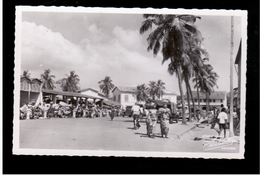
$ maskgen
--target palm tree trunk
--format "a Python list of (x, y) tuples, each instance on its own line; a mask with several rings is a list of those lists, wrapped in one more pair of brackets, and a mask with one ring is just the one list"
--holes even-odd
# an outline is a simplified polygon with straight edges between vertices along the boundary
[(186, 85), (187, 97), (188, 106), (189, 110), (189, 121), (191, 121), (191, 114), (190, 101), (190, 97), (188, 85), (186, 80), (186, 84), (185, 82)]
[(193, 113), (194, 119), (196, 119), (196, 115), (195, 104), (194, 100), (191, 89), (190, 85), (188, 82), (188, 86), (191, 98), (193, 105)]
[[(199, 87), (197, 85), (197, 92), (198, 102), (198, 106), (200, 110), (200, 100)], [(196, 85), (198, 83), (197, 76), (196, 74)]]
[(208, 115), (209, 107), (209, 93), (210, 92), (206, 91), (206, 117)]
[(177, 69), (177, 73), (179, 86), (180, 93), (181, 97), (182, 109), (183, 116), (182, 117), (182, 124), (186, 124), (186, 119), (184, 113), (185, 115), (185, 106), (183, 92), (181, 80), (181, 69), (180, 65)]

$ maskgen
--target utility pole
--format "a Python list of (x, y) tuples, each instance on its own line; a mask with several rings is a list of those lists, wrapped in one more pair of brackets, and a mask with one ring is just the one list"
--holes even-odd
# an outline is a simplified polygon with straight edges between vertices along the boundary
[(233, 48), (234, 42), (233, 44), (234, 28), (234, 18), (235, 17), (231, 16), (231, 42), (230, 59), (230, 121), (229, 125), (230, 123), (229, 130), (230, 130), (229, 133), (229, 137), (233, 137), (234, 136), (233, 129)]

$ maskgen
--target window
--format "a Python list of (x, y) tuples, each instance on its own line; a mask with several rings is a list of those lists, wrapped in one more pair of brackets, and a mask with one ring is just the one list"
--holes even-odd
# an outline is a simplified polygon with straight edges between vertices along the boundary
[(215, 102), (215, 99), (213, 99), (213, 102)]
[(208, 101), (211, 102), (211, 99)]
[(206, 99), (204, 99), (204, 102), (206, 102)]
[(125, 100), (123, 101), (128, 102), (128, 97), (130, 96), (126, 95), (125, 96)]
[(116, 96), (114, 96), (114, 101), (116, 101)]
[(197, 99), (195, 99), (195, 102), (197, 102)]
[(221, 104), (223, 102), (222, 98), (221, 100)]
[(118, 95), (118, 102), (120, 102), (120, 95)]
[(200, 102), (202, 102), (202, 99), (200, 99)]

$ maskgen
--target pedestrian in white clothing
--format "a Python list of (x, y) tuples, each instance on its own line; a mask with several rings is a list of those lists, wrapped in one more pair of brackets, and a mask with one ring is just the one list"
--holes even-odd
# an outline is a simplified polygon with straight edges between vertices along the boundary
[(220, 113), (218, 114), (219, 124), (219, 130), (220, 128), (219, 135), (220, 135), (222, 131), (223, 128), (224, 130), (224, 138), (226, 138), (226, 131), (227, 125), (226, 127), (227, 123), (228, 117), (225, 111), (227, 110), (224, 108), (222, 108)]

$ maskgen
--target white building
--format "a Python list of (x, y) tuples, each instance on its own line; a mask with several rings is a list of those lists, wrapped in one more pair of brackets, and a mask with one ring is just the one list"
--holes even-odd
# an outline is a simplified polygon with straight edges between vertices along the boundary
[[(222, 103), (226, 108), (227, 100), (227, 95), (226, 91), (214, 91), (214, 93), (213, 91), (209, 97), (209, 100), (210, 106), (215, 107), (219, 107)], [(202, 106), (206, 106), (206, 94), (201, 92), (199, 93), (200, 105)], [(192, 91), (193, 99), (194, 97), (195, 106), (198, 106), (198, 100), (197, 91)], [(188, 104), (187, 101), (187, 94), (185, 94), (184, 99), (185, 97), (186, 105)], [(190, 100), (191, 105), (192, 105), (192, 101)]]
[(162, 97), (161, 96), (161, 100), (166, 100), (166, 99), (172, 102), (177, 104), (177, 93), (173, 91), (165, 90), (165, 91)]
[(116, 87), (112, 90), (114, 101), (119, 102), (122, 106), (126, 107), (129, 106), (133, 106), (137, 100), (135, 94), (135, 89), (137, 88), (133, 87)]
[[(135, 93), (136, 89), (136, 87), (116, 87), (112, 90), (113, 96), (114, 101), (119, 102), (122, 106), (126, 107), (129, 106), (133, 106), (137, 100)], [(177, 94), (175, 92), (167, 90), (165, 90), (165, 92), (163, 96), (162, 96), (160, 100), (168, 99), (169, 100), (172, 102), (177, 103)]]

